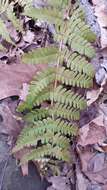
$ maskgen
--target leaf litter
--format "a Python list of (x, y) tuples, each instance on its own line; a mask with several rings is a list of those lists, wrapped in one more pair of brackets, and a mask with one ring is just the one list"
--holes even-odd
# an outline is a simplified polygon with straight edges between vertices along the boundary
[[(97, 101), (97, 106), (98, 112), (94, 118), (86, 124), (85, 123), (79, 131), (79, 136), (77, 140), (76, 150), (78, 155), (78, 160), (80, 157), (80, 163), (79, 160), (76, 164), (76, 175), (77, 179), (76, 182), (76, 186), (77, 190), (100, 190), (102, 189), (107, 190), (107, 158), (106, 154), (107, 150), (107, 141), (106, 143), (107, 135), (107, 118), (106, 113), (107, 111), (106, 104), (99, 102), (100, 97), (104, 92), (106, 85), (107, 73), (106, 75), (107, 67), (107, 55), (106, 57), (107, 49), (107, 11), (106, 0), (92, 0), (95, 15), (99, 24), (101, 32), (100, 46), (101, 55), (103, 58), (102, 63), (99, 67), (98, 71), (96, 73), (96, 83), (98, 84), (97, 88), (91, 90), (87, 92), (87, 102), (88, 106), (94, 105)], [(0, 128), (0, 132), (3, 133), (14, 136), (20, 131), (20, 126), (18, 122), (18, 115), (15, 119), (15, 114), (17, 114), (12, 111), (16, 108), (10, 108), (8, 103), (4, 104), (4, 100), (12, 96), (18, 96), (23, 101), (28, 93), (29, 83), (33, 76), (39, 71), (44, 68), (32, 66), (28, 66), (18, 63), (14, 63), (11, 58), (10, 63), (13, 62), (13, 64), (0, 64), (0, 72), (1, 70), (0, 79), (0, 99), (3, 103), (0, 106), (0, 116), (4, 115), (2, 126), (2, 128)], [(19, 37), (16, 31), (14, 31), (14, 35), (15, 39), (13, 40), (18, 42), (17, 47), (22, 51), (29, 51), (29, 49), (40, 47), (41, 43), (41, 36), (42, 32), (40, 33), (36, 39), (35, 38), (34, 31), (29, 30), (29, 26), (28, 26), (28, 30), (25, 32), (23, 37), (19, 39)], [(53, 184), (49, 189), (71, 189), (66, 185), (66, 178), (61, 177), (59, 178), (54, 177), (50, 179)], [(22, 171), (23, 175), (28, 175), (28, 165), (22, 166)], [(45, 5), (40, 5), (42, 1), (38, 5), (38, 1), (35, 1), (35, 6), (43, 6)], [(29, 20), (27, 17), (26, 26), (29, 24)], [(12, 58), (14, 58), (16, 53), (16, 49), (13, 54)], [(12, 29), (10, 28), (11, 36), (12, 34)], [(23, 156), (23, 151), (19, 156)]]
[[(79, 157), (79, 163), (77, 162), (76, 174), (77, 178), (77, 190), (107, 190), (107, 1), (105, 0), (91, 0), (94, 11), (94, 15), (95, 15), (100, 28), (101, 34), (98, 46), (100, 47), (96, 50), (99, 51), (96, 53), (97, 59), (95, 59), (95, 65), (94, 65), (96, 69), (95, 83), (93, 89), (88, 91), (87, 94), (87, 105), (93, 109), (94, 105), (97, 109), (96, 116), (86, 124), (84, 123), (80, 129), (79, 130), (79, 136), (77, 140), (76, 150)], [(98, 62), (99, 60), (99, 64), (98, 66)], [(100, 58), (99, 56), (100, 53)]]

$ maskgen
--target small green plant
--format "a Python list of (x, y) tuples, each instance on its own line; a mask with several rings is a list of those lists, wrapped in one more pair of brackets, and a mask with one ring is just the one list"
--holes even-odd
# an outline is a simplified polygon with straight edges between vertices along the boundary
[(95, 50), (90, 43), (95, 41), (96, 37), (85, 22), (83, 10), (77, 5), (73, 5), (70, 1), (66, 0), (59, 0), (50, 1), (52, 0), (47, 0), (47, 5), (45, 8), (37, 9), (31, 6), (25, 6), (23, 14), (28, 16), (34, 19), (44, 20), (55, 25), (56, 32), (54, 36), (55, 43), (51, 46), (37, 49), (23, 55), (22, 60), (25, 63), (38, 64), (40, 63), (45, 64), (45, 69), (36, 75), (31, 82), (29, 92), (25, 102), (18, 106), (18, 111), (24, 113), (24, 119), (26, 123), (27, 127), (24, 127), (19, 136), (15, 146), (13, 150), (13, 153), (17, 152), (24, 149), (24, 148), (28, 148), (28, 153), (24, 155), (21, 159), (22, 164), (30, 160), (34, 160), (43, 162), (47, 162), (51, 160), (61, 160), (69, 162), (71, 160), (70, 149), (70, 145), (71, 137), (77, 134), (77, 126), (75, 121), (79, 120), (80, 116), (80, 111), (86, 108), (87, 104), (86, 103), (85, 96), (78, 93), (78, 88), (88, 88), (92, 87), (93, 83), (94, 71), (92, 65), (88, 62), (95, 54)]

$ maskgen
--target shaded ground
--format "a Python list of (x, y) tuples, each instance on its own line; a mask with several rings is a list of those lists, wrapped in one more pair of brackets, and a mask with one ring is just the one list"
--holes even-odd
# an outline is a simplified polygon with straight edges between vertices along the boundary
[(45, 179), (42, 182), (39, 175), (34, 165), (32, 164), (29, 165), (29, 175), (27, 176), (23, 176), (20, 168), (16, 164), (16, 160), (11, 156), (9, 156), (9, 147), (6, 142), (7, 140), (7, 136), (3, 135), (0, 135), (0, 190), (35, 190), (46, 190), (49, 184)]

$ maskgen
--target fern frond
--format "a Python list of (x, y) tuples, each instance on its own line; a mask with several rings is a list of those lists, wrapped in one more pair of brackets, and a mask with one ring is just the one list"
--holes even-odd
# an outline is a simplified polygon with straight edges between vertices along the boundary
[[(43, 90), (42, 92), (38, 93), (39, 94), (35, 97), (34, 104), (34, 105), (38, 105), (39, 106), (42, 102), (47, 100), (47, 101), (49, 100), (60, 103), (68, 105), (78, 109), (85, 109), (87, 104), (86, 105), (86, 100), (80, 95), (71, 91), (72, 90), (67, 90), (61, 86), (59, 86), (54, 90), (52, 92), (52, 89), (48, 90), (50, 89)], [(30, 100), (30, 97), (29, 98)]]
[(61, 86), (59, 86), (52, 92), (50, 92), (50, 100), (53, 101), (64, 104), (71, 106), (75, 107), (73, 108), (81, 109), (85, 109), (86, 107), (86, 100), (80, 95), (71, 91), (72, 90), (65, 90), (67, 89)]
[(82, 37), (80, 36), (76, 36), (74, 33), (70, 36), (69, 37), (66, 42), (70, 46), (72, 50), (76, 51), (82, 55), (84, 55), (90, 58), (93, 58), (95, 55), (95, 51), (93, 47), (91, 46), (89, 42)]
[(68, 30), (66, 31), (67, 33), (65, 34), (70, 35), (71, 33), (75, 33), (77, 35), (81, 35), (82, 37), (90, 42), (94, 42), (96, 39), (96, 35), (91, 31), (90, 27), (86, 24), (84, 20), (79, 17), (79, 14), (77, 17), (77, 12), (74, 11), (72, 16), (68, 24)]
[(35, 133), (31, 133), (33, 134), (29, 136), (25, 135), (24, 134), (24, 138), (21, 133), (20, 135), (16, 145), (13, 150), (12, 152), (14, 153), (24, 148), (24, 147), (28, 147), (35, 146), (36, 147), (38, 142), (42, 141), (40, 142), (44, 144), (46, 143), (46, 144), (50, 142), (52, 140), (53, 136), (53, 134), (51, 133), (45, 133), (41, 135), (35, 135)]
[(56, 122), (56, 127), (57, 125), (56, 129), (54, 128), (53, 127), (53, 132), (57, 132), (63, 134), (63, 135), (67, 135), (68, 134), (70, 136), (76, 136), (77, 134), (77, 126), (75, 126), (68, 122), (63, 121), (65, 120), (57, 119)]
[(41, 120), (34, 122), (34, 125), (23, 129), (20, 136), (19, 141), (20, 143), (20, 139), (24, 139), (24, 137), (29, 137), (27, 136), (31, 137), (32, 140), (32, 137), (38, 135), (42, 135), (46, 132), (50, 132), (51, 133), (52, 131), (53, 135), (55, 133), (59, 133), (63, 135), (65, 135), (69, 134), (71, 136), (72, 134), (72, 136), (76, 135), (77, 131), (77, 127), (72, 125), (68, 122), (64, 122), (64, 121), (59, 119), (53, 120), (50, 118), (46, 118), (48, 119), (42, 119), (44, 120), (40, 121)]
[(58, 81), (61, 81), (62, 83), (63, 84), (70, 85), (74, 87), (77, 86), (77, 87), (86, 88), (92, 87), (93, 82), (92, 78), (89, 77), (83, 74), (72, 71), (69, 70), (64, 68), (65, 67), (60, 67), (62, 68), (58, 68), (56, 77)]
[(39, 76), (36, 77), (36, 81), (35, 79), (31, 82), (30, 91), (33, 91), (33, 93), (35, 96), (44, 89), (50, 85), (48, 84), (50, 84), (54, 81), (55, 77), (55, 73), (54, 70), (56, 69), (52, 68), (48, 68), (47, 70), (43, 71), (37, 75)]
[(29, 94), (27, 97), (26, 102), (24, 102), (18, 106), (17, 111), (22, 112), (26, 110), (30, 110), (34, 107), (33, 106), (37, 105), (38, 107), (42, 102), (43, 104), (43, 101), (49, 100), (50, 94), (50, 90), (48, 89), (44, 89), (42, 94), (42, 92), (40, 92), (35, 96), (32, 92), (31, 90)]
[(51, 109), (50, 110), (51, 115), (58, 116), (56, 117), (61, 117), (65, 119), (72, 120), (78, 120), (80, 118), (80, 114), (79, 110), (75, 109), (72, 108), (72, 107), (61, 104), (55, 104), (55, 106)]
[(58, 52), (58, 48), (54, 47), (50, 46), (52, 47), (38, 48), (35, 52), (35, 50), (31, 52), (24, 54), (23, 58), (22, 56), (22, 61), (25, 63), (37, 64), (40, 63), (46, 63), (53, 62), (57, 60)]
[(24, 15), (28, 16), (34, 19), (38, 19), (39, 18), (40, 20), (44, 20), (49, 22), (53, 24), (54, 23), (59, 25), (62, 21), (62, 15), (60, 11), (59, 13), (59, 10), (55, 8), (51, 9), (46, 8), (40, 9), (38, 9), (30, 7), (25, 7)]
[(57, 134), (53, 136), (52, 143), (53, 146), (57, 146), (63, 149), (65, 149), (69, 147), (70, 140), (68, 138), (61, 135), (60, 136), (60, 132), (59, 135), (57, 132)]
[(35, 121), (40, 120), (41, 120), (48, 117), (49, 116), (49, 112), (48, 109), (42, 108), (38, 109), (34, 109), (36, 110), (30, 112), (25, 115), (24, 119), (28, 122), (34, 123)]
[(2, 37), (2, 38), (11, 43), (12, 43), (12, 41), (6, 27), (2, 19), (0, 17), (0, 34)]
[(51, 145), (45, 145), (43, 146), (31, 151), (30, 153), (26, 155), (22, 158), (21, 163), (25, 163), (31, 160), (36, 160), (36, 161), (41, 159), (42, 158), (50, 156), (52, 159), (52, 157), (55, 158), (60, 159), (58, 160), (70, 161), (71, 159), (69, 152), (69, 151), (64, 149), (64, 150), (58, 147), (54, 147)]
[[(28, 147), (32, 145), (36, 146), (38, 142), (39, 141), (40, 141), (44, 144), (45, 143), (53, 143), (51, 144), (56, 145), (63, 148), (66, 146), (67, 146), (68, 142), (67, 138), (66, 138), (61, 135), (68, 135), (66, 134), (72, 135), (76, 135), (77, 129), (77, 128), (71, 125), (67, 122), (61, 121), (59, 119), (57, 120), (56, 121), (49, 118), (47, 119), (42, 120), (44, 121), (38, 121), (34, 123), (34, 126), (27, 127), (23, 129), (19, 137), (16, 145), (14, 149), (13, 148), (13, 152), (20, 151), (18, 150), (25, 148), (23, 147)], [(57, 139), (58, 137), (61, 138), (63, 143), (60, 144)], [(67, 144), (65, 142), (66, 140)], [(56, 136), (55, 134), (56, 132)]]
[(79, 119), (81, 110), (86, 108), (87, 103), (83, 95), (76, 93), (74, 87), (76, 87), (76, 91), (80, 88), (88, 88), (92, 86), (93, 79), (94, 73), (93, 68), (89, 62), (89, 58), (93, 57), (95, 52), (90, 42), (95, 42), (95, 35), (91, 32), (90, 27), (85, 24), (84, 13), (80, 7), (71, 5), (71, 7), (66, 8), (66, 4), (68, 4), (68, 0), (53, 0), (55, 1), (48, 0), (45, 8), (37, 9), (28, 5), (22, 0), (18, 0), (22, 2), (25, 12), (22, 14), (30, 17), (34, 19), (41, 19), (49, 22), (55, 24), (56, 34), (54, 35), (57, 42), (54, 46), (47, 47), (38, 49), (23, 55), (22, 59), (24, 63), (29, 63), (36, 64), (45, 63), (45, 69), (37, 74), (33, 79), (30, 85), (29, 92), (25, 102), (18, 106), (18, 111), (26, 113), (24, 117), (25, 122), (28, 126), (24, 128), (21, 132), (17, 141), (16, 145), (13, 150), (13, 153), (18, 151), (24, 148), (30, 148), (31, 151), (22, 158), (21, 162), (24, 163), (30, 160), (43, 161), (43, 160), (56, 159), (66, 161), (70, 161), (71, 158), (69, 153), (70, 145), (70, 137), (76, 135), (78, 131), (76, 126), (72, 124), (72, 120), (74, 121)]
[(70, 16), (71, 19), (72, 17), (75, 21), (76, 17), (78, 19), (79, 18), (84, 21), (85, 19), (85, 14), (84, 10), (81, 5), (77, 2), (76, 2), (73, 7), (73, 10)]
[(66, 90), (66, 88), (61, 87), (63, 86), (58, 86), (53, 92), (51, 88), (43, 89), (43, 91), (39, 93), (35, 96), (34, 96), (31, 91), (27, 97), (26, 102), (23, 102), (23, 103), (19, 105), (17, 110), (21, 112), (22, 112), (26, 110), (30, 110), (35, 106), (37, 105), (38, 106), (45, 101), (51, 100), (52, 101), (63, 104), (70, 106), (73, 106), (74, 108), (81, 109), (85, 109), (87, 104), (85, 99), (80, 95), (77, 93), (75, 93), (70, 90)]
[(67, 50), (65, 50), (62, 52), (63, 54), (61, 58), (63, 62), (64, 61), (66, 63), (66, 67), (71, 70), (81, 73), (83, 73), (92, 78), (93, 77), (95, 73), (93, 67), (86, 59), (86, 58), (80, 55), (76, 52), (75, 53), (71, 53), (70, 51), (66, 49)]

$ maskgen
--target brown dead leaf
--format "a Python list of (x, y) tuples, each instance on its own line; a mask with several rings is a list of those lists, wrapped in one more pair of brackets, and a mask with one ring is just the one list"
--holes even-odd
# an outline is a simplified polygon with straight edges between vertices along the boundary
[[(92, 184), (97, 184), (99, 183), (105, 185), (107, 184), (107, 169), (106, 154), (105, 154), (107, 146), (103, 143), (106, 139), (106, 129), (104, 119), (104, 114), (99, 113), (101, 114), (100, 115), (88, 124), (84, 126), (80, 129), (80, 136), (77, 145), (77, 151), (80, 158), (81, 164), (81, 169), (84, 174), (84, 176), (88, 176), (87, 177)], [(98, 150), (95, 148), (96, 144), (100, 149), (98, 149), (99, 152), (95, 151)], [(105, 152), (104, 149), (104, 144), (105, 146)], [(100, 150), (101, 148), (101, 152)]]
[(107, 165), (105, 155), (104, 153), (99, 153), (94, 151), (93, 153), (92, 148), (88, 147), (85, 147), (83, 151), (79, 150), (78, 153), (80, 158), (81, 164), (81, 169), (83, 174), (85, 174), (84, 177), (85, 179), (86, 175), (90, 182), (93, 183), (107, 184)]
[(28, 83), (37, 72), (44, 68), (44, 65), (42, 68), (42, 65), (35, 65), (37, 66), (31, 65), (17, 64), (7, 65), (2, 64), (4, 65), (0, 65), (0, 99), (2, 99), (12, 96), (20, 96), (20, 91), (23, 85), (23, 83)]
[(8, 105), (2, 103), (1, 105), (0, 103), (0, 116), (2, 119), (0, 125), (0, 133), (6, 134), (11, 136), (15, 136), (14, 137), (18, 135), (16, 134), (19, 134), (21, 127), (21, 123), (19, 126), (19, 124), (16, 119), (15, 119), (13, 114), (11, 110), (8, 106)]
[(78, 144), (84, 147), (84, 146), (88, 145), (92, 145), (94, 144), (103, 142), (106, 138), (106, 130), (104, 126), (104, 120), (103, 115), (100, 115), (89, 123), (82, 127), (79, 132), (79, 137)]
[(76, 179), (77, 177), (76, 186), (76, 190), (84, 190), (88, 189), (89, 182), (84, 176), (82, 172), (81, 172), (79, 167), (77, 167), (76, 170)]
[(91, 183), (95, 182), (94, 183), (96, 182), (100, 184), (107, 184), (107, 165), (106, 168), (105, 168), (98, 172), (85, 172), (85, 175), (93, 182)]
[[(53, 176), (49, 178), (48, 181), (52, 183), (52, 185), (53, 189), (58, 190), (70, 190), (70, 188), (69, 183), (67, 178), (62, 176)], [(49, 187), (48, 189), (50, 189)]]
[(103, 188), (103, 190), (107, 190), (107, 185), (104, 185)]
[(107, 81), (107, 74), (105, 74), (103, 79), (100, 85), (101, 85), (100, 88), (95, 89), (88, 91), (87, 92), (87, 105), (89, 106), (93, 103), (98, 99), (100, 95), (103, 91), (106, 85)]
[(77, 151), (79, 155), (81, 163), (82, 169), (82, 171), (85, 171), (83, 172), (87, 171), (88, 166), (87, 166), (89, 162), (91, 159), (91, 157), (92, 159), (95, 154), (96, 153), (92, 153), (89, 147), (85, 148), (85, 152), (83, 149), (82, 151), (80, 147), (77, 147)]
[(95, 7), (95, 15), (97, 18), (98, 22), (100, 26), (101, 32), (101, 46), (102, 48), (106, 48), (107, 46), (107, 1), (105, 0), (92, 0), (93, 3)]
[(94, 89), (90, 91), (87, 91), (87, 105), (89, 106), (93, 103), (98, 99), (100, 94), (102, 93), (100, 92), (104, 89), (100, 89), (100, 88), (96, 90), (94, 90)]

